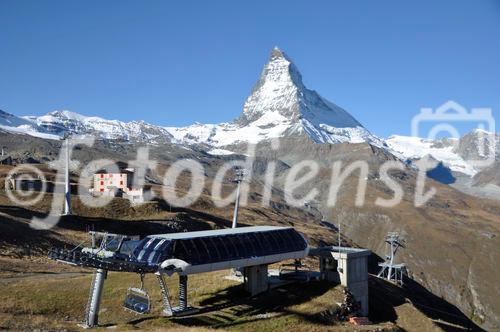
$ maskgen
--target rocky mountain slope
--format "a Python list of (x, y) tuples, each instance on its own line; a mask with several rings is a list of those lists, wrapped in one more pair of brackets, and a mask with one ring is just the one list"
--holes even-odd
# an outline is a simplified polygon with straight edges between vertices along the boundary
[[(439, 182), (427, 178), (425, 189), (435, 188), (436, 193), (424, 206), (418, 207), (414, 204), (417, 174), (414, 168), (409, 165), (402, 171), (390, 172), (392, 178), (403, 188), (404, 196), (402, 202), (390, 209), (375, 204), (377, 197), (392, 198), (394, 193), (380, 179), (380, 166), (386, 161), (397, 158), (385, 149), (375, 147), (365, 143), (355, 144), (337, 144), (331, 145), (307, 143), (298, 139), (284, 139), (279, 150), (260, 149), (260, 156), (279, 160), (289, 165), (293, 165), (303, 160), (315, 160), (320, 166), (317, 175), (297, 190), (294, 196), (301, 197), (315, 187), (319, 192), (315, 200), (325, 219), (335, 224), (339, 224), (346, 235), (360, 245), (369, 248), (381, 257), (386, 256), (384, 237), (388, 231), (399, 231), (407, 240), (407, 248), (398, 251), (398, 262), (406, 262), (411, 278), (438, 296), (458, 306), (466, 316), (471, 317), (488, 329), (500, 329), (500, 303), (497, 295), (500, 291), (497, 281), (500, 274), (494, 262), (500, 258), (497, 248), (500, 244), (500, 205), (497, 201), (472, 197)], [(329, 207), (327, 203), (332, 173), (332, 164), (337, 161), (342, 162), (342, 169), (359, 160), (366, 161), (369, 166), (365, 202), (360, 208), (355, 202), (360, 174), (357, 170), (347, 178), (340, 189), (335, 206)], [(278, 188), (283, 188), (288, 172), (282, 172), (273, 184)]]

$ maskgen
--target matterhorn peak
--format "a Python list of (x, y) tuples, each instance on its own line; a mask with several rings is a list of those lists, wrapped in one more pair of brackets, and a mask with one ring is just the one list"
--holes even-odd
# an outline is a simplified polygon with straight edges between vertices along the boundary
[(285, 135), (298, 135), (305, 134), (315, 142), (374, 142), (379, 143), (379, 139), (372, 135), (355, 119), (346, 111), (320, 96), (317, 92), (307, 89), (303, 83), (301, 74), (288, 55), (276, 46), (271, 51), (268, 62), (264, 66), (259, 79), (252, 90), (250, 96), (246, 99), (241, 116), (235, 122), (236, 126), (243, 127), (253, 125), (263, 128), (287, 127)]
[(123, 122), (118, 120), (108, 120), (94, 116), (86, 116), (66, 110), (54, 111), (41, 116), (16, 117), (0, 111), (0, 129), (26, 133), (34, 136), (59, 139), (67, 133), (83, 135), (91, 135), (107, 140), (117, 140), (131, 142), (147, 142), (151, 144), (163, 144), (168, 141), (183, 144), (202, 144), (212, 148), (215, 154), (232, 153), (232, 148), (241, 144), (254, 143), (276, 138), (303, 138), (318, 143), (357, 143), (366, 142), (378, 145), (384, 144), (367, 130), (346, 111), (323, 98), (316, 92), (305, 87), (300, 72), (288, 55), (277, 47), (271, 50), (269, 58), (262, 71), (260, 77), (246, 101), (241, 116), (234, 122), (218, 124), (197, 124), (186, 127), (159, 127), (140, 121)]
[[(289, 56), (278, 48), (276, 45), (271, 51), (268, 62), (264, 67), (259, 81), (271, 81), (276, 82), (280, 81), (285, 84), (293, 84), (297, 86), (303, 87), (301, 75), (297, 68)], [(256, 87), (261, 83), (265, 82), (257, 82)]]
[(285, 56), (283, 52), (277, 47), (279, 46), (275, 46), (272, 50), (269, 59), (269, 61), (271, 61), (282, 58), (285, 58)]
[(305, 89), (300, 72), (287, 55), (276, 46), (271, 51), (269, 58), (262, 71), (259, 79), (252, 90), (251, 94), (247, 99), (244, 105), (243, 113), (237, 120), (238, 123), (244, 125), (261, 117), (264, 113), (273, 112), (277, 112), (281, 114), (288, 113), (291, 117), (290, 109), (296, 101), (300, 90)]

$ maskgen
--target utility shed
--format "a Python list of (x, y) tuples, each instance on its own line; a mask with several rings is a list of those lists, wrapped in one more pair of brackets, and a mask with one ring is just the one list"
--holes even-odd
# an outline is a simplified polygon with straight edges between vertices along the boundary
[(320, 261), (320, 274), (322, 279), (339, 283), (347, 288), (361, 305), (361, 313), (364, 317), (368, 315), (368, 257), (372, 252), (366, 249), (347, 247), (330, 246), (310, 249), (309, 255), (319, 257)]

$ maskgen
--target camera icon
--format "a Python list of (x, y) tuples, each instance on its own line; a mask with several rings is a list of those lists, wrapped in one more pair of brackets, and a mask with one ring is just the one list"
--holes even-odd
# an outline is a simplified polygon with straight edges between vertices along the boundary
[[(455, 149), (458, 148), (459, 140), (461, 136), (457, 128), (453, 123), (472, 124), (476, 124), (477, 142), (477, 153), (474, 154), (475, 158), (464, 160), (475, 168), (481, 168), (491, 165), (495, 160), (496, 143), (495, 130), (495, 122), (490, 108), (472, 108), (469, 113), (466, 108), (454, 101), (448, 101), (434, 110), (431, 108), (422, 108), (420, 113), (413, 117), (411, 124), (411, 132), (412, 136), (430, 139), (436, 139), (440, 133), (448, 133), (450, 138), (456, 139), (456, 144)], [(433, 127), (427, 131), (427, 135), (422, 135), (422, 128), (424, 123), (430, 123)]]

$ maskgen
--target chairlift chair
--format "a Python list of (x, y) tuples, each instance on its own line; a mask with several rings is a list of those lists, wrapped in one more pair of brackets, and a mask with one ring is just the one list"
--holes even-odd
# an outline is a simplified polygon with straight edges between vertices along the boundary
[(141, 274), (141, 287), (139, 288), (132, 287), (127, 289), (127, 294), (124, 301), (123, 306), (126, 309), (138, 314), (146, 314), (150, 312), (151, 307), (151, 303), (149, 294), (144, 290), (144, 275)]

